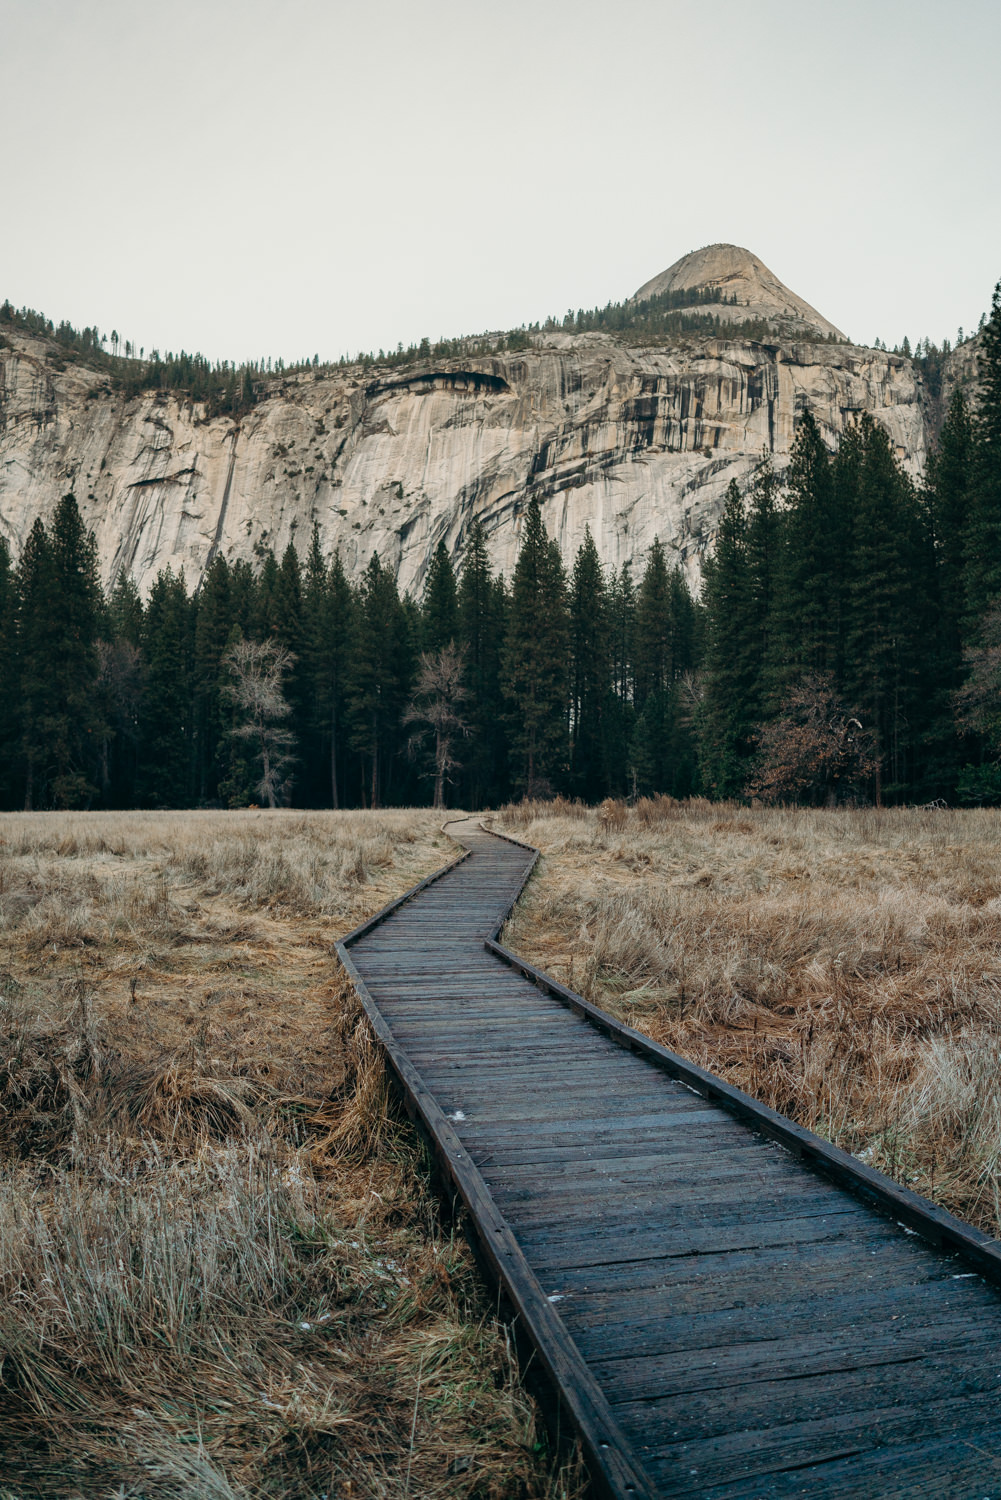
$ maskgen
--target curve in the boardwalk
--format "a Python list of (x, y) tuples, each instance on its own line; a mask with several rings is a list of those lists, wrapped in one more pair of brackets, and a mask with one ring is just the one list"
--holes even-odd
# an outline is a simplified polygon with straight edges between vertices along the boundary
[(484, 1261), (500, 1283), (581, 1437), (598, 1492), (611, 1496), (679, 1496), (739, 1500), (800, 1496), (863, 1500), (890, 1495), (1001, 1500), (1001, 1255), (997, 1244), (813, 1135), (619, 1023), (500, 947), (494, 940), (537, 855), (468, 819), (447, 826), (467, 855), (346, 938), (340, 951), (415, 1117), (419, 1119), (465, 1205)]

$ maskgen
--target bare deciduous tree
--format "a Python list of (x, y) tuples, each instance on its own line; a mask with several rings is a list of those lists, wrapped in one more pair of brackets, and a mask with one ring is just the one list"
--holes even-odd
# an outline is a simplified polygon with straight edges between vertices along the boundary
[(421, 654), (419, 675), (413, 699), (404, 716), (404, 723), (422, 725), (409, 737), (412, 754), (432, 733), (434, 737), (433, 763), (434, 791), (433, 806), (437, 809), (445, 807), (445, 784), (451, 780), (450, 773), (461, 766), (455, 752), (456, 739), (469, 735), (468, 725), (461, 715), (461, 705), (468, 696), (463, 680), (465, 660), (463, 651), (450, 643), (438, 652)]
[(811, 805), (833, 805), (859, 795), (866, 783), (875, 775), (878, 766), (873, 735), (837, 700), (830, 678), (819, 675), (807, 675), (789, 694), (782, 706), (780, 717), (761, 728), (756, 773), (747, 785), (747, 792), (769, 803), (790, 802)]
[(296, 659), (292, 652), (272, 641), (261, 642), (242, 640), (230, 645), (223, 658), (223, 664), (229, 671), (231, 679), (223, 691), (243, 716), (245, 722), (235, 725), (232, 734), (254, 744), (262, 773), (256, 789), (271, 810), (277, 807), (279, 798), (287, 793), (290, 783), (288, 772), (293, 760), (294, 736), (284, 723), (291, 711), (284, 694), (284, 681)]

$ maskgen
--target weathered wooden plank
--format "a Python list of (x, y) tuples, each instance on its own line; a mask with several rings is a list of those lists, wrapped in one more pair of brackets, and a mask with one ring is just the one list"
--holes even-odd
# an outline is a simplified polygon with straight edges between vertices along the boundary
[[(925, 1327), (918, 1333), (901, 1335), (884, 1323), (855, 1330), (833, 1339), (811, 1330), (800, 1336), (686, 1351), (683, 1361), (674, 1355), (593, 1363), (592, 1368), (614, 1406), (655, 1401), (666, 1403), (672, 1398), (701, 1393), (735, 1392), (744, 1386), (758, 1391), (765, 1382), (781, 1382), (786, 1389), (783, 1399), (795, 1388), (813, 1393), (813, 1380), (819, 1376), (935, 1360), (939, 1369), (943, 1360), (975, 1358), (976, 1368), (991, 1368), (1001, 1377), (993, 1330), (976, 1320), (964, 1319)], [(766, 1397), (770, 1416), (777, 1421), (781, 1403), (771, 1393)]]
[(844, 1290), (909, 1285), (954, 1276), (951, 1263), (914, 1256), (891, 1235), (887, 1225), (887, 1238), (870, 1246), (858, 1239), (811, 1244), (808, 1248), (768, 1247), (752, 1252), (740, 1251), (728, 1256), (692, 1256), (548, 1273), (545, 1279), (547, 1293), (560, 1294), (566, 1318), (585, 1317), (594, 1322), (614, 1323), (624, 1318), (623, 1301), (642, 1300), (651, 1315), (696, 1317), (732, 1307), (781, 1313), (786, 1304), (824, 1297)]
[(891, 1448), (803, 1465), (707, 1487), (694, 1480), (691, 1488), (670, 1490), (670, 1494), (699, 1496), (701, 1500), (794, 1500), (914, 1500), (918, 1497), (932, 1497), (936, 1500), (997, 1500), (1001, 1492), (1001, 1425), (979, 1429), (969, 1438), (895, 1443)]
[(711, 1438), (679, 1442), (659, 1448), (654, 1440), (637, 1445), (661, 1495), (702, 1494), (709, 1486), (852, 1456), (856, 1461), (856, 1488), (847, 1492), (859, 1497), (883, 1494), (868, 1487), (865, 1472), (865, 1456), (871, 1451), (891, 1444), (910, 1443), (927, 1436), (930, 1429), (943, 1438), (958, 1438), (974, 1444), (980, 1434), (995, 1440), (1000, 1430), (998, 1395), (993, 1391), (983, 1394), (963, 1394), (927, 1402), (840, 1412), (774, 1427), (758, 1427)]
[(838, 1213), (829, 1212), (808, 1218), (746, 1223), (728, 1226), (688, 1226), (683, 1235), (668, 1237), (660, 1226), (642, 1226), (627, 1236), (603, 1233), (598, 1227), (590, 1236), (579, 1232), (558, 1236), (522, 1231), (519, 1237), (537, 1273), (558, 1271), (674, 1256), (709, 1255), (774, 1246), (806, 1245), (834, 1239), (846, 1240), (854, 1230), (863, 1230), (870, 1217), (863, 1208), (850, 1208)]
[(618, 1358), (661, 1357), (697, 1349), (721, 1348), (796, 1335), (832, 1336), (838, 1329), (861, 1331), (879, 1324), (903, 1337), (930, 1322), (969, 1318), (972, 1324), (984, 1318), (985, 1304), (982, 1296), (958, 1289), (958, 1283), (930, 1281), (920, 1284), (857, 1288), (827, 1296), (823, 1301), (809, 1299), (767, 1309), (729, 1307), (692, 1317), (688, 1312), (665, 1317), (635, 1304), (630, 1314), (633, 1321), (592, 1323), (576, 1318), (572, 1305), (562, 1311), (585, 1357), (593, 1363)]
[[(615, 1245), (620, 1252), (627, 1252), (630, 1242), (648, 1226), (655, 1226), (666, 1244), (683, 1245), (690, 1232), (713, 1227), (722, 1234), (777, 1222), (792, 1226), (803, 1221), (809, 1223), (819, 1217), (837, 1217), (838, 1211), (822, 1190), (744, 1198), (735, 1197), (733, 1180), (726, 1180), (713, 1195), (707, 1190), (699, 1199), (679, 1200), (652, 1186), (648, 1194), (634, 1188), (620, 1193), (592, 1191), (575, 1200), (519, 1199), (509, 1194), (494, 1193), (496, 1198), (524, 1238), (541, 1249), (550, 1244), (574, 1243), (584, 1234)], [(854, 1206), (849, 1203), (844, 1206), (849, 1213)]]
[[(686, 1392), (615, 1406), (621, 1421), (642, 1431), (649, 1450), (665, 1457), (682, 1445), (727, 1441), (737, 1433), (753, 1433), (764, 1428), (777, 1434), (783, 1429), (816, 1422), (820, 1430), (836, 1420), (857, 1418), (864, 1448), (875, 1448), (885, 1436), (877, 1430), (869, 1437), (867, 1418), (876, 1412), (912, 1407), (941, 1398), (944, 1391), (970, 1400), (1001, 1395), (1001, 1376), (987, 1340), (941, 1355), (911, 1346), (899, 1352), (884, 1347), (882, 1361), (864, 1362), (833, 1370), (817, 1370), (800, 1380), (786, 1376), (737, 1381), (730, 1389)], [(911, 1436), (922, 1435), (921, 1427), (910, 1429)], [(955, 1411), (961, 1425), (970, 1419)]]

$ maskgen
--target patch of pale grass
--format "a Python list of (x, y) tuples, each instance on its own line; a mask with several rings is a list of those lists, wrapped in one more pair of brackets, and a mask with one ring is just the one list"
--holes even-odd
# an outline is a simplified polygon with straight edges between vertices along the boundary
[(497, 825), (543, 850), (541, 865), (508, 929), (508, 941), (588, 997), (678, 1051), (994, 1233), (999, 1232), (1001, 1106), (996, 1079), (1001, 1035), (1001, 813), (984, 810), (769, 810), (658, 798), (590, 810), (561, 803), (507, 808)]
[(568, 1497), (580, 1493), (581, 1479), (551, 1458), (508, 1342), (456, 1227), (441, 1220), (418, 1142), (391, 1105), (383, 1066), (331, 948), (347, 928), (453, 856), (435, 813), (29, 815), (0, 817), (0, 1453), (10, 1496), (268, 1499), (275, 1497)]

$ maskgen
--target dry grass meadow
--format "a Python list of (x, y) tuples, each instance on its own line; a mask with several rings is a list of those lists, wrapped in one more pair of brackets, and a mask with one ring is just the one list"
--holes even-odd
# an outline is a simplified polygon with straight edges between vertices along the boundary
[(388, 1102), (383, 1071), (330, 946), (338, 936), (451, 856), (436, 813), (424, 811), (359, 814), (244, 813), (9, 815), (0, 816), (0, 1499), (269, 1500), (571, 1497), (580, 1485), (549, 1458), (534, 1406), (519, 1383), (511, 1349), (457, 1229), (441, 1221), (416, 1139)]
[(507, 808), (495, 825), (542, 849), (544, 857), (507, 931), (504, 941), (597, 1004), (994, 1235), (1001, 1233), (1001, 813), (983, 810), (762, 810), (659, 798), (587, 809), (562, 802)]

